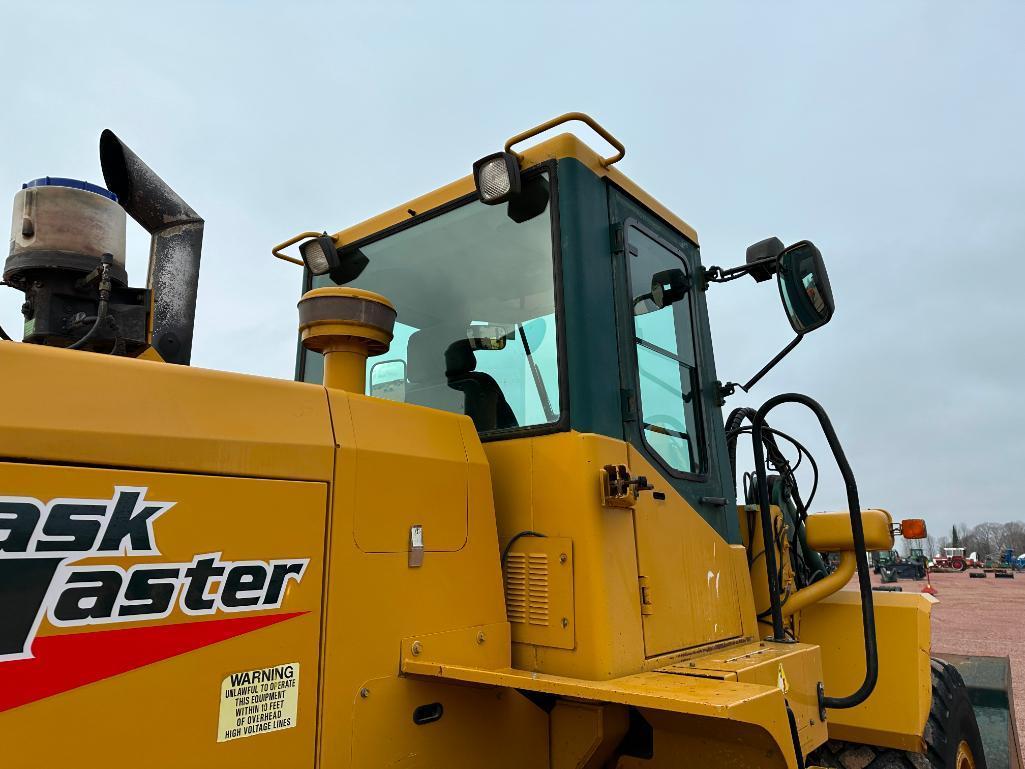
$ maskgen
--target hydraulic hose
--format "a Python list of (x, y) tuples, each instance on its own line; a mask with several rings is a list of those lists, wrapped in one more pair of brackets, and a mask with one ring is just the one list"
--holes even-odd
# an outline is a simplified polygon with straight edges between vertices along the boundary
[(752, 420), (752, 434), (762, 526), (768, 572), (774, 641), (784, 641), (783, 621), (772, 532), (767, 475), (762, 441), (766, 415), (775, 407), (784, 403), (796, 403), (804, 405), (815, 414), (845, 483), (849, 510), (861, 599), (866, 671), (862, 685), (853, 693), (844, 697), (821, 696), (821, 707), (833, 709), (851, 708), (865, 701), (875, 688), (878, 676), (878, 653), (874, 617), (874, 609), (857, 485), (852, 471), (826, 412), (818, 402), (804, 394), (788, 393), (772, 397), (760, 407)]
[(93, 337), (107, 316), (108, 312), (108, 301), (102, 299), (98, 305), (97, 314), (93, 323), (86, 334), (73, 343), (67, 346), (66, 349), (72, 350), (81, 348)]

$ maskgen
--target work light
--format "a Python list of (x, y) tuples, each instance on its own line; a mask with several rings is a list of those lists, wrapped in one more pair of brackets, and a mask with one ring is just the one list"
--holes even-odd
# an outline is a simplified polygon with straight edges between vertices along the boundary
[(473, 166), (474, 181), (482, 202), (489, 205), (495, 205), (506, 201), (520, 192), (520, 181), (519, 162), (514, 154), (506, 152), (500, 152), (485, 157), (477, 161)]
[(333, 238), (325, 234), (309, 240), (300, 245), (299, 250), (304, 263), (313, 275), (324, 275), (339, 265), (339, 259)]

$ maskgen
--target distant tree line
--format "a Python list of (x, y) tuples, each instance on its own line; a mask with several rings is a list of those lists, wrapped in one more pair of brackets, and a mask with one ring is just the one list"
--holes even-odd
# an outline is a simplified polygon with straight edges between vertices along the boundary
[(1015, 521), (1006, 523), (985, 522), (972, 527), (963, 524), (955, 525), (947, 534), (939, 534), (931, 531), (925, 540), (915, 541), (904, 541), (904, 550), (905, 554), (913, 547), (922, 548), (930, 558), (939, 553), (946, 547), (964, 547), (967, 555), (975, 551), (980, 559), (992, 554), (999, 556), (1006, 548), (1011, 548), (1016, 556), (1025, 553), (1025, 522)]

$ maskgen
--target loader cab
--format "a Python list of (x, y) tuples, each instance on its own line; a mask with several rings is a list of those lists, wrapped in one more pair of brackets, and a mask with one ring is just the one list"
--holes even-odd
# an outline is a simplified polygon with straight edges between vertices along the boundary
[[(484, 442), (516, 440), (567, 431), (599, 434), (630, 442), (727, 541), (739, 541), (705, 301), (696, 233), (574, 136), (565, 133), (527, 150), (521, 158), (520, 186), (535, 195), (527, 216), (512, 203), (486, 204), (470, 177), (334, 236), (340, 266), (319, 277), (305, 269), (304, 289), (343, 284), (380, 293), (394, 303), (398, 313), (391, 350), (367, 366), (366, 394), (470, 415)], [(309, 383), (323, 380), (322, 357), (300, 347), (296, 377)], [(548, 194), (539, 206), (539, 188)]]

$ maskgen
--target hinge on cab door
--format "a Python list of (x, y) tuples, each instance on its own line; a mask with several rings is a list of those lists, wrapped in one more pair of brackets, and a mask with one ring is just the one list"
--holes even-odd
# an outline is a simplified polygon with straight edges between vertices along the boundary
[(647, 576), (638, 576), (639, 583), (641, 610), (641, 615), (652, 615), (654, 607), (651, 594), (651, 590)]
[(620, 224), (614, 224), (611, 229), (611, 241), (612, 253), (615, 254), (622, 252), (625, 248), (625, 234), (623, 226)]

